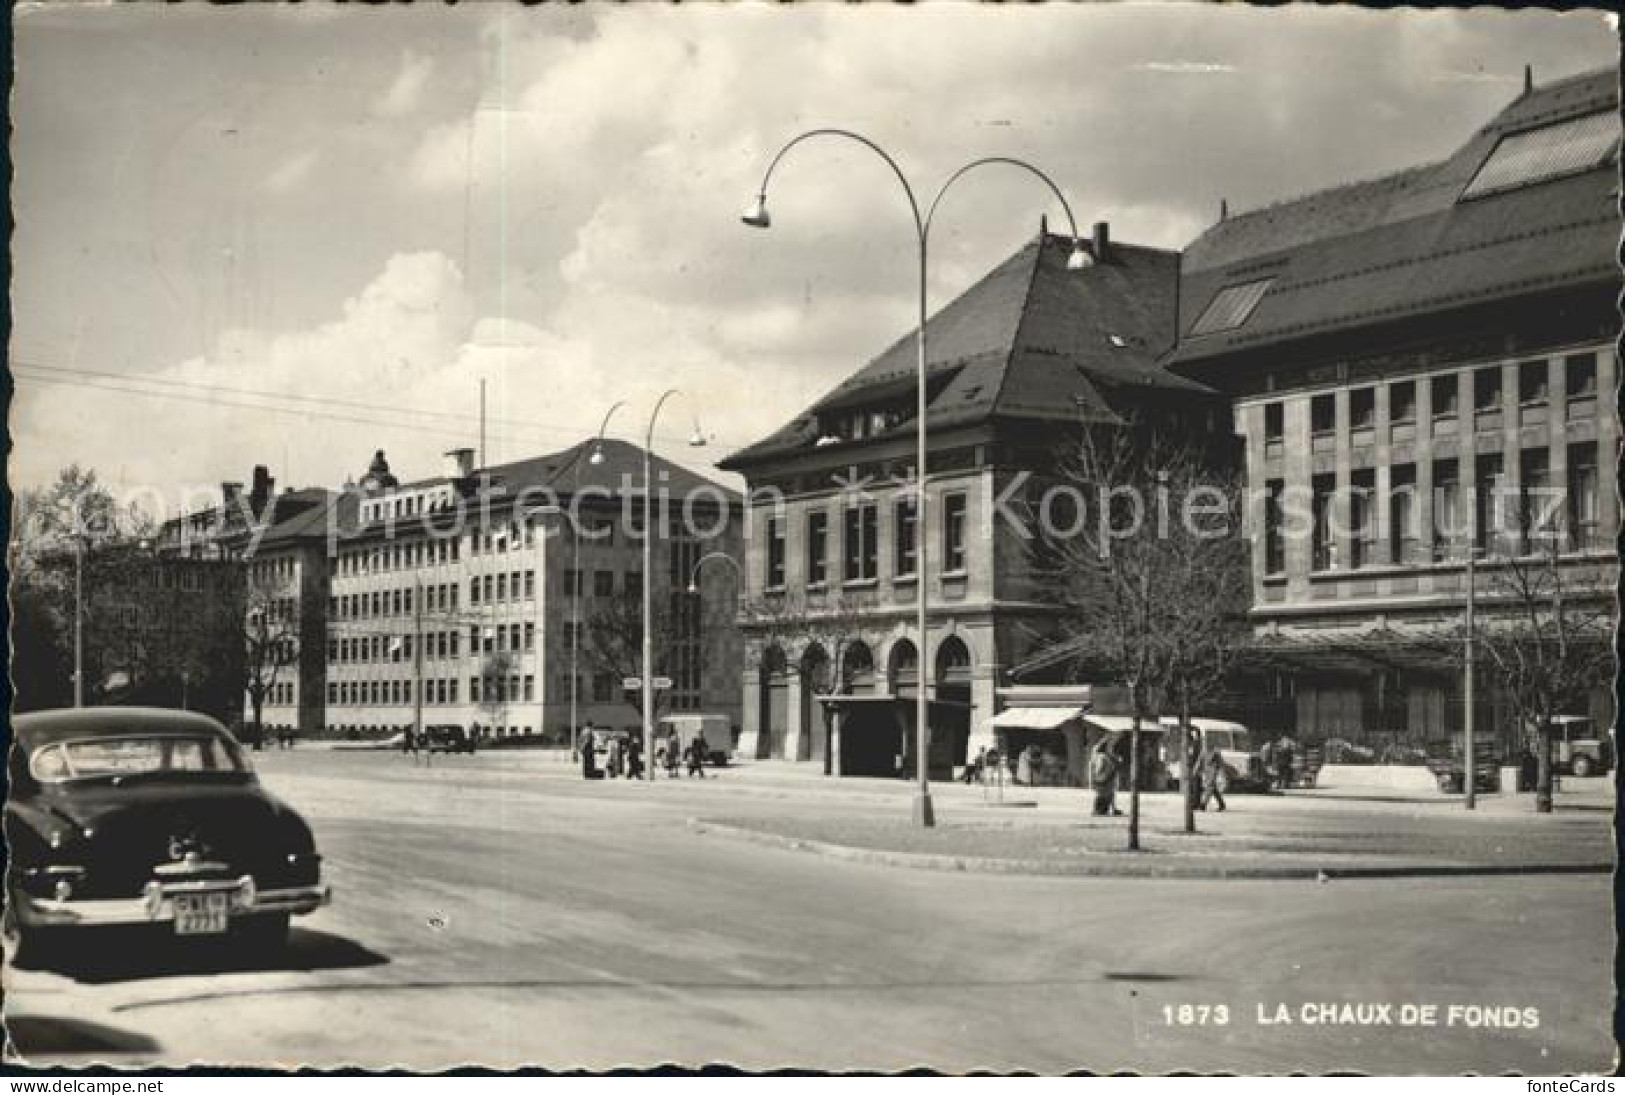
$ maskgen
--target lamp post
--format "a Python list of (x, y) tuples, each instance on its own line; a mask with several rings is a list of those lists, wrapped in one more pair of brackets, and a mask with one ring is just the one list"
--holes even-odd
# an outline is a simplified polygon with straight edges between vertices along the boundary
[(1475, 697), (1475, 619), (1477, 547), (1469, 539), (1466, 549), (1465, 574), (1465, 614), (1463, 704), (1464, 802), (1467, 810), (1476, 810)]
[(73, 685), (74, 707), (79, 708), (84, 706), (83, 620), (83, 581), (84, 559), (86, 545), (82, 534), (76, 534), (74, 538), (75, 553), (74, 604), (74, 660)]
[[(574, 583), (572, 594), (570, 640), (570, 683), (569, 696), (572, 757), (579, 757), (578, 677), (582, 572), (580, 566), (580, 461), (578, 452), (574, 465), (574, 491), (571, 498), (572, 564)], [(593, 449), (587, 461), (594, 466), (603, 465), (605, 458), (600, 447), (611, 417), (626, 403), (618, 400), (607, 410), (593, 439)]]
[(765, 200), (773, 171), (791, 148), (812, 137), (833, 136), (859, 142), (881, 157), (901, 184), (910, 207), (916, 233), (918, 268), (918, 309), (916, 331), (917, 385), (916, 399), (917, 429), (915, 496), (915, 535), (917, 598), (916, 611), (919, 646), (916, 707), (916, 774), (918, 787), (913, 806), (914, 823), (925, 828), (935, 824), (929, 786), (928, 666), (927, 617), (928, 589), (926, 499), (927, 384), (927, 282), (929, 233), (936, 211), (945, 194), (964, 174), (983, 165), (1002, 164), (1019, 168), (1035, 176), (1049, 188), (1065, 210), (1072, 231), (1073, 247), (1067, 262), (1068, 269), (1077, 270), (1093, 264), (1080, 238), (1072, 211), (1054, 181), (1026, 161), (1007, 157), (981, 157), (957, 169), (940, 187), (923, 217), (912, 186), (892, 156), (874, 141), (858, 133), (845, 129), (819, 128), (802, 133), (785, 144), (769, 163), (756, 198), (741, 217), (746, 225), (766, 229), (772, 224)]
[[(653, 558), (652, 451), (653, 434), (660, 411), (671, 396), (682, 394), (678, 389), (669, 389), (660, 396), (650, 416), (643, 452), (643, 530), (641, 699), (642, 703), (642, 731), (645, 763), (650, 764), (654, 755), (653, 730), (653, 655), (652, 580)], [(696, 421), (689, 443), (691, 447), (704, 447), (705, 441)]]

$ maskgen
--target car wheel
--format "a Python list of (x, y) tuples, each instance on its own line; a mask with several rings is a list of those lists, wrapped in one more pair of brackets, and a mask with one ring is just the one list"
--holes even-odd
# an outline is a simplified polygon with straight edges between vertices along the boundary
[(1584, 778), (1590, 776), (1594, 770), (1594, 765), (1591, 758), (1585, 755), (1575, 756), (1571, 763), (1572, 774), (1576, 777)]
[(273, 959), (279, 957), (286, 947), (290, 926), (290, 913), (276, 913), (249, 917), (241, 926), (239, 934), (241, 942), (250, 956), (261, 959)]

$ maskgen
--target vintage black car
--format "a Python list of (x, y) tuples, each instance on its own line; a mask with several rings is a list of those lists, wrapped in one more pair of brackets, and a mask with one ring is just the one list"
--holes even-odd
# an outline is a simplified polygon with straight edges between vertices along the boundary
[(237, 740), (217, 721), (192, 712), (107, 706), (16, 715), (8, 764), (10, 794), (4, 810), (4, 834), (10, 853), (5, 879), (4, 940), (8, 954), (26, 962), (76, 930), (110, 926), (148, 926), (179, 936), (229, 935), (256, 949), (277, 950), (286, 942), (290, 916), (311, 912), (329, 900), (311, 830), (297, 813), (261, 788)]

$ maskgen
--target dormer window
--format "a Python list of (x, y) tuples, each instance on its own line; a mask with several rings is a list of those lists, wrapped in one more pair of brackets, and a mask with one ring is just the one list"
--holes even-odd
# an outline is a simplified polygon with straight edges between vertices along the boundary
[(1620, 142), (1620, 123), (1617, 114), (1604, 111), (1508, 135), (1502, 138), (1462, 194), (1464, 200), (1582, 173), (1597, 167), (1615, 155)]
[(1190, 336), (1201, 336), (1235, 329), (1243, 325), (1250, 317), (1275, 279), (1265, 278), (1224, 288), (1218, 291), (1190, 329)]

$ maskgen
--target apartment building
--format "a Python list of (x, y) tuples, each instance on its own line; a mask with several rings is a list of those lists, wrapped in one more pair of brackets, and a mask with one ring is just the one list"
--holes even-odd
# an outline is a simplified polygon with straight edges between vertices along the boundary
[[(929, 689), (930, 770), (944, 776), (991, 738), (1003, 671), (1035, 650), (1059, 625), (1054, 604), (1037, 595), (1027, 541), (1002, 504), (1053, 469), (1084, 428), (1156, 425), (1200, 435), (1229, 437), (1228, 407), (1213, 393), (1157, 364), (1174, 340), (1178, 255), (1114, 241), (1103, 223), (1086, 243), (1092, 262), (1082, 271), (1066, 268), (1073, 241), (1044, 231), (928, 320), (928, 466), (924, 528), (918, 519), (910, 488), (916, 456), (915, 335), (908, 334), (774, 434), (728, 458), (721, 466), (746, 476), (751, 518), (745, 556), (747, 670), (744, 679), (742, 754), (822, 763), (833, 773), (883, 775), (912, 772), (916, 689)], [(928, 635), (918, 635), (915, 616), (921, 542), (927, 547)]]

